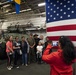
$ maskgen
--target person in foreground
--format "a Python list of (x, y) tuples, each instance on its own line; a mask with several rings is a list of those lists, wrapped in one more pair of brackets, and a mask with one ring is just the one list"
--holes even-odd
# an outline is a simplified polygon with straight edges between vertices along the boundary
[(53, 52), (49, 54), (50, 50), (54, 47), (52, 47), (52, 44), (48, 43), (48, 44), (43, 54), (42, 59), (44, 61), (49, 64), (51, 68), (50, 75), (73, 75), (73, 70), (72, 65), (75, 61), (76, 63), (76, 52), (74, 46), (69, 38), (65, 36), (61, 36), (59, 39), (59, 46), (60, 50), (59, 48), (56, 52)]

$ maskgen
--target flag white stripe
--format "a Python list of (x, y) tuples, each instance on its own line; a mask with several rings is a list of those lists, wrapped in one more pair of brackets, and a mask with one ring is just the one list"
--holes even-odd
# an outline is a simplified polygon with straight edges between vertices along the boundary
[(49, 27), (62, 26), (69, 25), (76, 24), (76, 19), (71, 19), (69, 20), (65, 20), (53, 22), (47, 23), (46, 25), (47, 29)]
[(63, 36), (61, 35), (68, 36), (76, 36), (76, 30), (67, 30), (65, 31), (59, 31), (47, 32), (47, 36)]

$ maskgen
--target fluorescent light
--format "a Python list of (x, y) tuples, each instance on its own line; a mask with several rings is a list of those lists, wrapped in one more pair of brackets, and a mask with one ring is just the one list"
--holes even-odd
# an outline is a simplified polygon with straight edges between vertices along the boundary
[(25, 10), (21, 10), (20, 12), (30, 11), (32, 9), (27, 9)]
[(3, 7), (7, 7), (11, 5), (9, 3), (8, 5), (4, 5)]
[(43, 3), (39, 3), (38, 5), (39, 7), (44, 6), (45, 6), (45, 2)]
[[(24, 10), (19, 11), (21, 12), (24, 12), (32, 10), (33, 9), (28, 9)], [(17, 12), (13, 12), (11, 13), (4, 14), (6, 15), (15, 14)]]

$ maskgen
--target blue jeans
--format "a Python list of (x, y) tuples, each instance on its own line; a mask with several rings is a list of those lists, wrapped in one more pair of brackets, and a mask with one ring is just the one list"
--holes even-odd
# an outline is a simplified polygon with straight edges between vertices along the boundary
[(24, 65), (27, 64), (27, 53), (23, 54), (22, 55), (22, 62)]

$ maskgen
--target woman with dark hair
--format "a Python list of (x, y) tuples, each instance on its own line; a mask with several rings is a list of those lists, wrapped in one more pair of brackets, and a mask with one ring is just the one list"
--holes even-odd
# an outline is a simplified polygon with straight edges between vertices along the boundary
[(59, 44), (60, 50), (59, 48), (57, 52), (53, 52), (49, 54), (49, 52), (51, 49), (52, 47), (53, 49), (52, 44), (48, 44), (43, 54), (42, 59), (43, 60), (47, 63), (50, 64), (51, 70), (50, 75), (72, 75), (73, 74), (73, 70), (72, 65), (75, 61), (76, 57), (76, 52), (74, 46), (69, 38), (65, 36), (61, 36), (59, 39)]
[(19, 68), (18, 59), (19, 61), (20, 51), (20, 46), (19, 37), (17, 36), (16, 35), (15, 40), (13, 44), (14, 54), (14, 66), (17, 68)]
[(7, 69), (10, 70), (11, 70), (12, 67), (11, 64), (13, 56), (13, 42), (12, 44), (13, 37), (11, 35), (6, 43), (6, 51), (8, 59), (7, 60)]

